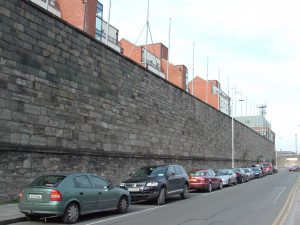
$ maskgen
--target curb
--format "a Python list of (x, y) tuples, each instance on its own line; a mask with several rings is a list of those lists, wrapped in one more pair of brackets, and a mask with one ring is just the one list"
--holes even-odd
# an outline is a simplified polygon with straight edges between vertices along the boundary
[(15, 223), (22, 222), (27, 220), (26, 217), (18, 217), (20, 218), (15, 218), (3, 220), (0, 221), (0, 225), (5, 225)]

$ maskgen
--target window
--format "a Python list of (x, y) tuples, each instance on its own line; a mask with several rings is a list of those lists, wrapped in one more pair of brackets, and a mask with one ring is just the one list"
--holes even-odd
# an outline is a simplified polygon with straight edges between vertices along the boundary
[(108, 182), (104, 180), (99, 177), (94, 176), (90, 176), (91, 180), (92, 183), (95, 188), (101, 188), (99, 189), (107, 188), (109, 186)]
[(176, 176), (177, 175), (181, 175), (182, 173), (179, 166), (174, 166)]
[(52, 175), (48, 176), (43, 176), (38, 178), (29, 185), (32, 186), (44, 186), (49, 187), (58, 186), (61, 181), (65, 178), (65, 176), (55, 175)]
[(96, 38), (99, 39), (101, 38), (102, 34), (102, 27), (103, 11), (103, 5), (99, 2), (97, 2), (96, 20)]
[(91, 184), (87, 176), (85, 175), (81, 175), (83, 176), (78, 176), (74, 178), (76, 186), (76, 188), (91, 188)]
[(173, 166), (170, 166), (168, 170), (168, 174), (173, 174), (171, 173), (176, 174), (174, 169)]

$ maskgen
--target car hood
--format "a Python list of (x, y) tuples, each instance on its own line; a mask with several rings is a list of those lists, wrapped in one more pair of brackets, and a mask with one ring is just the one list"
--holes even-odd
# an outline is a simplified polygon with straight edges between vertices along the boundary
[(156, 181), (160, 180), (159, 178), (155, 177), (134, 177), (130, 178), (122, 182), (123, 183), (145, 183), (151, 181)]

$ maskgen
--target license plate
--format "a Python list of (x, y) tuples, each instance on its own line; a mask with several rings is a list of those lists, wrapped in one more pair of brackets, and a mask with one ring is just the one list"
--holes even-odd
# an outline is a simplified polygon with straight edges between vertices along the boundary
[(137, 192), (141, 189), (137, 188), (128, 188), (128, 191), (131, 192)]
[(29, 199), (35, 199), (39, 200), (42, 199), (42, 195), (40, 194), (29, 194)]

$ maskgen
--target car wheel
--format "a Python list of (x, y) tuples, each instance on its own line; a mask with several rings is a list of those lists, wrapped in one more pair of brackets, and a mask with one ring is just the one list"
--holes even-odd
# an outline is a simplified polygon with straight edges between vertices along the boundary
[(164, 205), (165, 204), (166, 194), (166, 189), (165, 188), (161, 188), (157, 199), (157, 204), (160, 205)]
[(80, 212), (79, 207), (77, 203), (71, 203), (66, 207), (63, 217), (63, 222), (68, 224), (72, 224), (77, 222), (79, 218)]
[(208, 192), (212, 192), (212, 184), (210, 182), (207, 189)]
[(123, 196), (122, 196), (119, 201), (117, 211), (119, 213), (126, 213), (128, 208), (129, 204), (127, 197)]
[(180, 195), (181, 197), (181, 199), (185, 199), (189, 198), (189, 188), (187, 184), (185, 184), (183, 191)]
[(219, 189), (220, 191), (223, 187), (223, 185), (222, 180), (219, 184)]

